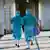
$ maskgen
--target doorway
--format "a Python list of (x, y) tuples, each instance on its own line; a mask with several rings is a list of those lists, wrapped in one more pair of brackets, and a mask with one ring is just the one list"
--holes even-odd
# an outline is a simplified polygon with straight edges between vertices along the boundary
[(21, 13), (21, 17), (23, 17), (25, 15), (25, 11), (26, 9), (25, 4), (19, 4), (19, 9)]
[(16, 6), (16, 10), (17, 8), (17, 4), (19, 4), (18, 10), (19, 9), (21, 13), (22, 18), (25, 14), (26, 7), (27, 8), (28, 8), (32, 11), (32, 15), (36, 16), (38, 19), (38, 0), (29, 0), (29, 3), (25, 1), (27, 0), (22, 0), (22, 2), (19, 0), (15, 0)]

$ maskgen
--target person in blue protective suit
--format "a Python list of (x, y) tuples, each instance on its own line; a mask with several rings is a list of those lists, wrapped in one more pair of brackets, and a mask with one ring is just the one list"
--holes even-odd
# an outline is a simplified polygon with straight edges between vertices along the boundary
[(12, 18), (11, 22), (13, 25), (13, 36), (15, 39), (17, 43), (16, 42), (16, 46), (20, 47), (19, 42), (19, 41), (21, 38), (21, 29), (22, 25), (21, 24), (21, 20), (20, 11), (18, 10), (17, 9), (15, 17)]
[(26, 14), (23, 19), (24, 20), (23, 25), (24, 23), (24, 29), (26, 42), (27, 42), (26, 47), (28, 50), (30, 47), (30, 43), (29, 45), (30, 39), (31, 41), (34, 37), (34, 33), (33, 30), (35, 26), (36, 28), (36, 22), (37, 24), (36, 19), (34, 15), (33, 17), (29, 9), (26, 9)]

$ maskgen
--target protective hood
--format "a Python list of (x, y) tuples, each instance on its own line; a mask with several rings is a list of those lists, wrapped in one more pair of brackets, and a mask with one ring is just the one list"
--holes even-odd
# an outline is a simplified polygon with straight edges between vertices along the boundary
[(20, 16), (20, 11), (16, 11), (16, 16)]
[(31, 15), (30, 9), (26, 9), (26, 15), (29, 15), (27, 16)]

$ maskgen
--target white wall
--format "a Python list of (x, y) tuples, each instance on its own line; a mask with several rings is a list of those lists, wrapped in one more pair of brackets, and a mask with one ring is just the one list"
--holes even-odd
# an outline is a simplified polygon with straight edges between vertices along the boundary
[(39, 9), (39, 18), (42, 22), (43, 26), (43, 29), (50, 29), (50, 0), (40, 0)]
[(4, 6), (5, 10), (4, 8), (5, 13), (4, 16), (5, 14), (4, 19), (5, 19), (4, 22), (4, 27), (8, 30), (12, 29), (11, 28), (11, 24), (10, 21), (11, 19), (10, 18), (14, 16), (15, 16), (15, 5), (14, 7), (15, 3), (15, 0), (5, 0), (5, 5)]
[(35, 16), (35, 3), (32, 3), (32, 15)]
[(4, 11), (3, 4), (3, 0), (0, 0), (0, 34), (3, 35), (4, 33)]

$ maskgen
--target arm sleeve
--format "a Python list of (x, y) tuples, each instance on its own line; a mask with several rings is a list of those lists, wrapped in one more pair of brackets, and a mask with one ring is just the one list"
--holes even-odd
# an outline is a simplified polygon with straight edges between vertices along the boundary
[(11, 25), (14, 21), (15, 17), (14, 17), (12, 18), (11, 19)]

